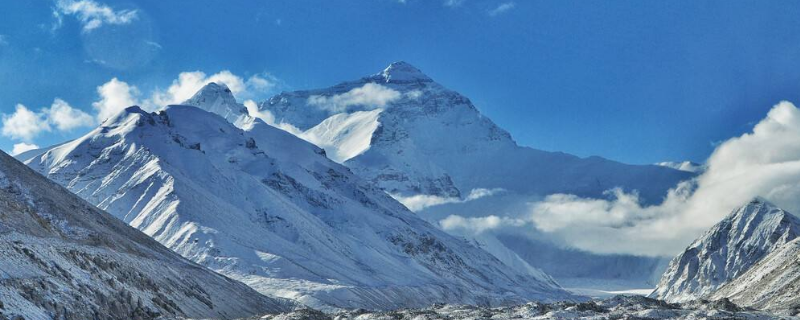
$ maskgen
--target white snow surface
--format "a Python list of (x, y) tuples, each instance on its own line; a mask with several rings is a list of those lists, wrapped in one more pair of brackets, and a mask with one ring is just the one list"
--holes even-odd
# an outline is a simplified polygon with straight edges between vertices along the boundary
[[(706, 297), (712, 294), (719, 288), (727, 284), (725, 291), (716, 295), (722, 297), (736, 296), (746, 288), (755, 292), (766, 292), (777, 287), (767, 283), (759, 283), (759, 286), (748, 286), (762, 278), (757, 275), (770, 273), (773, 267), (793, 268), (796, 274), (800, 269), (790, 263), (782, 262), (781, 254), (769, 255), (774, 252), (792, 250), (790, 245), (787, 250), (778, 250), (784, 245), (796, 239), (800, 233), (800, 219), (774, 205), (762, 198), (756, 198), (737, 209), (695, 241), (682, 253), (672, 260), (657, 287), (651, 296), (673, 302), (683, 302)], [(742, 298), (746, 305), (762, 304), (763, 296), (751, 300)], [(756, 265), (760, 265), (759, 271), (747, 272)], [(759, 262), (767, 256), (771, 256), (771, 262)], [(747, 280), (743, 280), (742, 275), (748, 273)]]
[[(575, 297), (552, 283), (549, 277), (520, 272), (506, 266), (493, 256), (463, 240), (450, 236), (422, 220), (386, 194), (354, 175), (346, 168), (326, 158), (322, 149), (258, 120), (242, 130), (218, 115), (190, 106), (171, 106), (157, 113), (147, 113), (136, 107), (128, 108), (83, 137), (56, 147), (26, 161), (28, 165), (191, 260), (249, 285), (264, 294), (293, 299), (314, 308), (358, 308), (385, 309), (426, 306), (436, 302), (493, 305), (532, 300), (570, 299)], [(221, 98), (201, 92), (197, 94), (214, 107)], [(231, 113), (226, 119), (240, 119), (239, 115)], [(227, 107), (214, 109), (225, 114)], [(197, 100), (203, 110), (210, 108)], [(214, 92), (227, 95), (224, 89)]]
[(16, 319), (18, 315), (30, 320), (69, 319), (152, 319), (159, 317), (236, 318), (268, 312), (288, 311), (292, 307), (288, 302), (269, 299), (240, 283), (215, 273), (181, 257), (150, 238), (76, 196), (62, 187), (48, 180), (8, 155), (0, 151), (0, 319)]

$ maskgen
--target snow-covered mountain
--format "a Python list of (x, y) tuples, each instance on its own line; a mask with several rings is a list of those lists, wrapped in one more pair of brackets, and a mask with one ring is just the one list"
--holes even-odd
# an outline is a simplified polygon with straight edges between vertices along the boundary
[[(423, 195), (446, 197), (466, 197), (472, 190), (499, 188), (515, 193), (545, 195), (555, 193), (568, 193), (582, 196), (601, 197), (605, 191), (615, 187), (637, 190), (647, 201), (660, 201), (668, 189), (693, 175), (657, 166), (631, 166), (597, 157), (581, 158), (564, 153), (543, 151), (517, 145), (507, 132), (482, 115), (467, 98), (440, 85), (408, 63), (397, 61), (378, 74), (324, 89), (282, 93), (260, 104), (258, 109), (270, 112), (278, 123), (289, 123), (306, 132), (315, 132), (316, 144), (327, 146), (328, 153), (346, 155), (337, 158), (357, 173), (392, 194), (404, 197)], [(353, 119), (359, 113), (370, 114)], [(362, 148), (347, 147), (356, 145)]]
[(264, 294), (293, 299), (314, 307), (372, 308), (381, 309), (427, 305), (438, 302), (487, 304), (572, 298), (545, 275), (519, 272), (506, 266), (486, 252), (443, 232), (422, 220), (386, 194), (354, 175), (346, 168), (326, 158), (324, 151), (288, 133), (256, 120), (242, 130), (218, 115), (199, 109), (214, 110), (237, 123), (243, 111), (228, 101), (230, 94), (223, 86), (208, 86), (189, 101), (201, 107), (171, 106), (157, 113), (147, 113), (136, 107), (130, 107), (81, 138), (56, 146), (25, 161), (28, 165), (193, 261), (245, 283)]
[(215, 273), (181, 257), (147, 236), (81, 199), (62, 187), (48, 180), (8, 155), (0, 151), (0, 319), (59, 319), (153, 319), (158, 317), (233, 318), (249, 316), (266, 312), (289, 311), (290, 304), (265, 297), (243, 284)]
[[(741, 290), (741, 276), (767, 256), (798, 237), (800, 233), (800, 219), (774, 205), (762, 198), (756, 198), (748, 203), (738, 208), (695, 241), (681, 254), (672, 260), (652, 296), (672, 302), (682, 302), (705, 297), (712, 294), (719, 288), (727, 283), (731, 282), (731, 286), (726, 291), (725, 297)], [(760, 287), (753, 286), (747, 289), (757, 291), (770, 289), (762, 283)], [(762, 271), (775, 265), (761, 266)], [(780, 260), (780, 255), (772, 258)]]
[[(258, 105), (260, 112), (268, 113), (277, 125), (286, 125), (299, 129), (298, 136), (325, 149), (330, 158), (342, 163), (375, 186), (384, 190), (434, 224), (451, 215), (482, 217), (490, 215), (515, 218), (527, 214), (529, 203), (552, 193), (566, 193), (588, 197), (605, 198), (604, 191), (619, 187), (629, 191), (636, 190), (645, 203), (658, 203), (678, 182), (692, 178), (695, 174), (655, 165), (640, 166), (623, 164), (598, 157), (582, 158), (564, 153), (543, 151), (518, 145), (507, 132), (481, 114), (468, 98), (439, 84), (407, 62), (396, 62), (377, 74), (322, 89), (281, 93)], [(609, 258), (602, 256), (595, 257), (618, 265), (620, 277), (636, 273), (637, 279), (650, 278), (638, 275), (656, 270), (653, 259), (630, 256)], [(574, 263), (573, 255), (567, 248), (563, 255), (550, 255), (555, 261), (527, 259), (527, 263), (539, 268), (566, 263)], [(511, 266), (519, 259), (506, 253), (509, 249), (495, 245), (486, 248)], [(584, 264), (560, 270), (574, 270), (565, 277), (574, 278), (591, 274), (598, 269), (580, 269)], [(540, 250), (515, 245), (514, 249), (520, 256), (535, 257)], [(551, 241), (537, 242), (557, 252), (562, 246)], [(649, 281), (640, 281), (642, 285), (655, 285)]]

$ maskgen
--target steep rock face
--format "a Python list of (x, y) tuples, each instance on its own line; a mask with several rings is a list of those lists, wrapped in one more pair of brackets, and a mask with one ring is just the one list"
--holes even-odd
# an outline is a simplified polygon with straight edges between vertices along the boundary
[(22, 316), (26, 319), (153, 319), (159, 317), (198, 317), (231, 318), (289, 310), (291, 304), (266, 298), (245, 285), (222, 276), (184, 259), (145, 235), (81, 199), (62, 187), (46, 179), (4, 153), (0, 152), (0, 318)]
[(800, 219), (761, 198), (756, 198), (735, 210), (728, 216), (695, 241), (681, 254), (672, 260), (652, 296), (669, 301), (682, 302), (704, 297), (711, 294), (720, 287), (731, 281), (744, 274), (766, 256), (800, 235)]
[(709, 297), (713, 299), (727, 298), (739, 305), (762, 309), (779, 311), (793, 315), (800, 313), (800, 266), (798, 262), (800, 255), (800, 239), (795, 239), (770, 253), (734, 280), (729, 282), (722, 286)]
[(572, 297), (545, 278), (513, 271), (487, 253), (461, 240), (452, 237), (423, 221), (389, 196), (355, 176), (346, 168), (327, 159), (322, 150), (283, 131), (256, 120), (244, 131), (217, 115), (189, 106), (171, 106), (159, 113), (147, 113), (136, 107), (129, 108), (83, 137), (53, 148), (26, 161), (28, 165), (193, 261), (245, 283), (265, 294), (294, 299), (314, 307), (372, 308), (381, 309), (427, 305), (438, 302), (489, 304), (568, 298)]

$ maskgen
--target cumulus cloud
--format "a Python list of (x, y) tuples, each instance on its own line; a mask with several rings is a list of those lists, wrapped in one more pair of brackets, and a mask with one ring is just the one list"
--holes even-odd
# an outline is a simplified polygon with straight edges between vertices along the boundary
[(54, 13), (57, 23), (53, 28), (56, 28), (61, 25), (61, 15), (71, 15), (76, 17), (82, 25), (84, 32), (89, 32), (105, 24), (114, 25), (123, 25), (128, 24), (137, 19), (138, 15), (137, 10), (115, 10), (107, 5), (90, 0), (58, 0), (54, 9)]
[(96, 117), (99, 123), (115, 115), (129, 106), (140, 104), (138, 97), (140, 94), (139, 90), (134, 86), (132, 86), (125, 82), (118, 80), (116, 77), (102, 85), (97, 87), (97, 93), (101, 99), (91, 104), (97, 113)]
[(800, 110), (788, 102), (782, 102), (772, 108), (764, 119), (757, 123), (752, 132), (727, 140), (718, 146), (707, 161), (707, 171), (692, 181), (684, 182), (671, 191), (660, 205), (642, 206), (635, 193), (627, 193), (617, 190), (610, 191), (607, 199), (587, 199), (569, 195), (552, 195), (530, 205), (530, 219), (539, 230), (555, 235), (575, 247), (601, 253), (627, 253), (653, 255), (674, 255), (705, 231), (737, 207), (759, 195), (794, 213), (800, 213)]
[(391, 196), (404, 205), (411, 211), (417, 212), (429, 207), (446, 204), (459, 203), (463, 203), (480, 199), (481, 198), (492, 196), (504, 191), (504, 190), (500, 188), (488, 189), (482, 188), (472, 189), (468, 196), (462, 199), (455, 197), (444, 197), (433, 195), (415, 195), (411, 196), (391, 195)]
[(514, 2), (504, 2), (506, 3), (502, 3), (496, 7), (488, 11), (488, 14), (493, 17), (501, 14), (511, 10), (517, 6)]
[(14, 144), (11, 153), (12, 157), (28, 151), (37, 149), (41, 148), (38, 145), (21, 142), (22, 143), (18, 143)]
[(30, 141), (44, 131), (50, 131), (51, 129), (44, 115), (30, 110), (25, 106), (17, 103), (14, 114), (2, 114), (2, 135), (14, 139)]
[(14, 139), (26, 141), (30, 141), (43, 132), (50, 132), (54, 126), (57, 131), (70, 131), (76, 128), (90, 126), (94, 124), (94, 120), (90, 115), (83, 111), (72, 107), (62, 99), (56, 98), (49, 108), (43, 108), (37, 112), (32, 111), (22, 104), (17, 105), (14, 114), (2, 114), (2, 135)]
[(312, 95), (307, 99), (309, 104), (334, 113), (338, 113), (346, 111), (347, 107), (357, 105), (373, 107), (383, 107), (392, 102), (402, 97), (401, 93), (397, 91), (379, 84), (372, 83), (368, 83), (360, 87), (356, 88), (344, 93), (331, 96)]
[(95, 124), (94, 119), (92, 116), (82, 110), (71, 107), (68, 103), (63, 100), (56, 98), (50, 108), (43, 109), (43, 112), (48, 120), (48, 122), (61, 131), (69, 131), (78, 128), (91, 126)]

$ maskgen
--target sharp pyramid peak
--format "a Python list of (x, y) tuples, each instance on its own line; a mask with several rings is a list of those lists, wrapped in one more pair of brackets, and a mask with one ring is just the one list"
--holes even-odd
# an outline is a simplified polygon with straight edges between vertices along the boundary
[(394, 82), (398, 83), (403, 82), (430, 82), (433, 80), (411, 64), (404, 61), (400, 61), (392, 63), (382, 71), (379, 75), (383, 77), (386, 82)]

